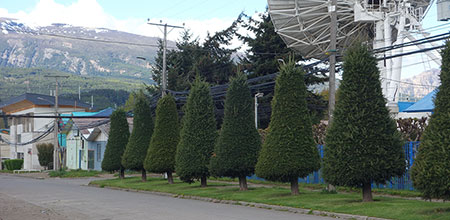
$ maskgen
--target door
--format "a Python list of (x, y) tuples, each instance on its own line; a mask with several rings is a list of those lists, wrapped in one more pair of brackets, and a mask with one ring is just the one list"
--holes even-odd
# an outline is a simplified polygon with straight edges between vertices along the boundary
[(79, 150), (79, 165), (78, 169), (81, 169), (82, 155), (83, 151), (82, 153), (82, 150)]
[(95, 157), (95, 151), (93, 150), (88, 150), (88, 168), (89, 170), (93, 170), (94, 169)]

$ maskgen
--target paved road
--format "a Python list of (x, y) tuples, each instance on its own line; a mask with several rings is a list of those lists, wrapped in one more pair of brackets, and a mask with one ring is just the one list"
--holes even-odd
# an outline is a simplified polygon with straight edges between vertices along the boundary
[[(90, 187), (85, 185), (91, 180), (87, 179), (45, 179), (43, 180), (5, 175), (0, 175), (0, 195), (20, 201), (44, 209), (50, 210), (58, 215), (60, 219), (172, 219), (181, 220), (196, 219), (194, 220), (210, 219), (219, 220), (224, 219), (241, 220), (245, 219), (270, 220), (274, 219), (281, 220), (287, 219), (320, 220), (331, 219), (317, 216), (304, 215), (286, 212), (269, 210), (233, 205), (211, 203), (201, 201), (182, 199), (143, 193), (130, 192)], [(0, 219), (8, 219), (1, 216), (0, 210)]]

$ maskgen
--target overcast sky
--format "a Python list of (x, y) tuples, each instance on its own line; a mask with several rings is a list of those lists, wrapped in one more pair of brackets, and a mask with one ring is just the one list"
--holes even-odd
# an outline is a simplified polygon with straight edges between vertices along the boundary
[[(77, 26), (96, 27), (103, 27), (142, 35), (160, 37), (161, 33), (157, 28), (146, 24), (147, 18), (157, 23), (161, 20), (170, 24), (177, 25), (185, 24), (195, 35), (203, 39), (208, 31), (213, 33), (229, 26), (237, 17), (243, 11), (250, 15), (265, 11), (267, 0), (162, 0), (158, 1), (154, 0), (0, 0), (0, 17), (16, 18), (28, 25), (35, 26), (44, 26), (53, 23), (65, 23)], [(430, 68), (439, 68), (436, 64), (428, 60), (424, 54), (404, 57), (402, 78), (407, 78)], [(450, 22), (438, 22), (435, 4), (428, 13), (423, 24), (425, 29), (443, 24), (447, 24)], [(442, 28), (429, 29), (431, 35), (448, 32), (449, 25)], [(167, 37), (172, 40), (178, 39), (179, 34), (176, 30)], [(415, 50), (418, 48), (410, 48), (406, 50)], [(424, 36), (417, 36), (418, 39)]]

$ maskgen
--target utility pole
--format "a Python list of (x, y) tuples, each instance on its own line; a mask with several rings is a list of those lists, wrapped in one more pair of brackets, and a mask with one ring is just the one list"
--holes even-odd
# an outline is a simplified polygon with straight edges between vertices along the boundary
[[(167, 23), (164, 24), (163, 25), (161, 20), (160, 23), (151, 23), (150, 20), (149, 18), (147, 24), (156, 26), (160, 27), (162, 26), (163, 27), (163, 31), (162, 31), (164, 35), (163, 42), (163, 64), (162, 83), (162, 94), (163, 98), (166, 94), (167, 84), (166, 60), (167, 42), (167, 34), (171, 32), (173, 29), (178, 28), (184, 29), (184, 27), (172, 25), (168, 25)], [(167, 28), (173, 28), (167, 32)]]
[[(329, 75), (329, 88), (328, 119), (328, 128), (331, 124), (333, 119), (333, 112), (335, 108), (336, 81), (335, 77), (336, 55), (337, 49), (336, 51), (337, 31), (337, 0), (332, 0), (329, 8), (329, 12), (331, 17), (330, 28), (330, 35), (329, 60), (330, 64)], [(328, 184), (327, 191), (334, 191), (337, 189), (332, 184)]]
[(336, 13), (337, 5), (337, 0), (332, 0), (331, 3), (331, 7), (330, 5), (329, 12), (331, 13), (330, 32), (330, 36), (329, 59), (330, 64), (329, 75), (329, 104), (328, 108), (329, 124), (330, 124), (333, 118), (333, 113), (335, 106), (335, 99), (336, 87), (335, 83), (336, 81), (335, 77), (336, 55), (336, 45), (337, 23), (337, 11)]
[(58, 117), (57, 119), (58, 113), (58, 78), (67, 78), (70, 76), (58, 75), (49, 75), (44, 77), (54, 77), (56, 82), (55, 87), (56, 85), (55, 94), (55, 101), (54, 103), (55, 113), (54, 130), (54, 150), (53, 167), (55, 171), (59, 170), (61, 165), (60, 162), (59, 158), (60, 150), (58, 139)]

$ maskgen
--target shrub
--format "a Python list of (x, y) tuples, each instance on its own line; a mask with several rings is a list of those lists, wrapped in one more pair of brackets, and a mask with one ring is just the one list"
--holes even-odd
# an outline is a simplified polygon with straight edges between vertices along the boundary
[(247, 190), (246, 176), (253, 175), (261, 144), (261, 139), (255, 127), (254, 118), (254, 103), (247, 82), (246, 76), (240, 73), (235, 77), (231, 78), (229, 87), (226, 96), (223, 122), (221, 131), (210, 162), (211, 174), (218, 177), (224, 176), (234, 178), (239, 177), (240, 190)]
[(298, 188), (298, 177), (304, 177), (320, 168), (320, 158), (319, 153), (313, 138), (311, 120), (306, 100), (307, 94), (306, 86), (304, 80), (304, 71), (300, 68), (296, 67), (293, 61), (281, 66), (279, 75), (276, 80), (275, 95), (272, 101), (272, 113), (267, 135), (261, 150), (256, 167), (256, 175), (271, 181), (291, 182), (291, 192), (294, 196), (299, 193)]
[(111, 123), (108, 141), (106, 147), (104, 154), (104, 158), (102, 161), (102, 169), (106, 171), (115, 171), (120, 170), (120, 178), (124, 178), (124, 168), (121, 163), (121, 159), (126, 146), (130, 135), (128, 123), (126, 117), (126, 112), (122, 109), (118, 109), (112, 113), (111, 118)]
[(40, 165), (47, 168), (52, 167), (53, 161), (53, 159), (54, 145), (50, 143), (41, 143), (43, 144), (38, 144), (36, 147), (38, 151), (38, 158)]
[(345, 52), (343, 68), (343, 79), (338, 93), (340, 102), (337, 102), (333, 120), (328, 128), (325, 140), (323, 172), (324, 179), (329, 183), (339, 186), (359, 187), (363, 189), (363, 201), (372, 201), (372, 195), (371, 186), (372, 182), (383, 184), (393, 177), (402, 175), (405, 171), (403, 144), (395, 122), (390, 116), (382, 91), (379, 72), (376, 59), (371, 53), (367, 47), (360, 44), (356, 44)]
[(11, 160), (7, 160), (3, 163), (5, 164), (7, 170), (20, 170), (22, 167), (24, 160), (22, 159), (9, 159)]
[(428, 127), (425, 130), (419, 149), (417, 157), (412, 168), (412, 176), (414, 187), (423, 193), (424, 198), (440, 198), (446, 200), (450, 200), (450, 113), (450, 41), (447, 41), (446, 46), (441, 52), (442, 58), (442, 63), (440, 76), (441, 84), (434, 100), (435, 105), (434, 112), (431, 116)]
[(155, 128), (149, 146), (146, 158), (144, 164), (145, 169), (150, 172), (161, 173), (167, 173), (168, 177), (168, 181), (171, 185), (173, 181), (172, 173), (175, 169), (175, 157), (176, 149), (179, 139), (179, 131), (178, 114), (174, 97), (170, 95), (167, 95), (158, 101), (156, 112)]
[(191, 183), (196, 179), (200, 179), (202, 187), (206, 187), (206, 178), (210, 175), (208, 168), (210, 158), (212, 154), (217, 135), (213, 101), (210, 92), (209, 84), (201, 80), (197, 77), (191, 88), (184, 110), (185, 114), (183, 118), (183, 126), (180, 135), (180, 141), (177, 147), (176, 160), (176, 172), (182, 181)]
[(143, 92), (139, 92), (135, 97), (134, 109), (133, 128), (132, 132), (129, 138), (128, 143), (122, 157), (122, 165), (127, 169), (139, 171), (142, 171), (142, 181), (146, 181), (146, 172), (143, 166), (147, 151), (149, 145), (153, 130), (153, 123), (151, 111), (149, 104), (145, 95)]

